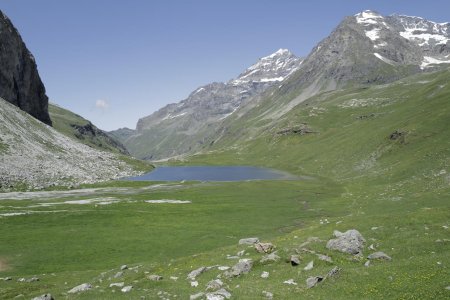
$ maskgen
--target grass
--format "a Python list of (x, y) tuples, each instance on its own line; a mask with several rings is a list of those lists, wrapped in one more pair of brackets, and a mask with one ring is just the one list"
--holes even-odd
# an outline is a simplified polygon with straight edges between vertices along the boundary
[[(236, 262), (225, 257), (245, 249), (245, 257), (254, 258), (255, 264), (250, 273), (234, 279), (222, 279), (235, 299), (263, 299), (262, 290), (272, 292), (275, 299), (425, 299), (448, 299), (450, 252), (449, 230), (450, 166), (450, 108), (448, 104), (450, 71), (414, 76), (389, 85), (343, 90), (319, 95), (295, 107), (286, 116), (270, 122), (263, 120), (257, 107), (246, 119), (234, 119), (227, 133), (201, 154), (170, 164), (252, 165), (272, 167), (313, 178), (296, 181), (268, 181), (213, 183), (172, 183), (165, 187), (158, 183), (117, 181), (84, 187), (99, 188), (88, 195), (53, 199), (1, 200), (0, 213), (27, 209), (38, 202), (59, 202), (72, 200), (113, 197), (122, 201), (108, 205), (75, 205), (61, 204), (32, 210), (68, 210), (64, 212), (0, 218), (0, 259), (7, 262), (11, 269), (0, 272), (1, 277), (12, 276), (14, 281), (0, 282), (0, 298), (9, 299), (21, 294), (30, 297), (50, 291), (56, 298), (81, 299), (157, 299), (162, 297), (183, 299), (205, 289), (206, 282), (221, 274), (215, 268), (198, 277), (199, 287), (191, 287), (185, 276), (199, 266), (232, 265)], [(374, 262), (368, 267), (363, 266), (366, 260), (354, 261), (347, 255), (326, 249), (325, 245), (334, 230), (343, 230), (358, 229), (367, 240), (364, 257), (373, 252), (366, 247), (372, 244), (392, 257), (390, 262)], [(276, 263), (264, 265), (258, 262), (262, 255), (250, 248), (236, 245), (239, 238), (256, 236), (275, 245), (282, 259)], [(331, 256), (333, 264), (320, 261), (312, 254), (301, 252), (302, 262), (299, 267), (292, 267), (284, 261), (300, 250), (299, 246), (310, 237), (318, 237), (323, 241), (306, 245), (308, 249)], [(327, 280), (312, 289), (306, 289), (305, 281), (308, 276), (324, 275), (334, 266), (340, 266), (341, 272), (337, 278)], [(318, 133), (303, 135), (277, 135), (280, 129), (295, 126), (304, 122)], [(149, 199), (168, 199), (191, 200), (192, 204), (174, 205), (153, 205), (143, 202)], [(89, 292), (67, 296), (69, 288), (87, 281), (98, 287)], [(122, 281), (135, 287), (130, 294), (122, 294), (118, 288), (109, 288), (109, 283)], [(136, 272), (128, 269), (121, 279), (110, 279), (123, 263), (139, 267)], [(41, 281), (33, 283), (19, 283), (16, 278), (38, 275)], [(160, 274), (165, 279), (154, 283), (145, 278), (147, 274)], [(395, 130), (406, 133), (400, 140), (389, 138)], [(304, 271), (302, 267), (314, 259), (314, 270)], [(270, 272), (269, 280), (260, 278), (262, 271)], [(287, 285), (282, 282), (292, 278), (298, 285)], [(256, 123), (266, 125), (256, 128), (251, 125)]]

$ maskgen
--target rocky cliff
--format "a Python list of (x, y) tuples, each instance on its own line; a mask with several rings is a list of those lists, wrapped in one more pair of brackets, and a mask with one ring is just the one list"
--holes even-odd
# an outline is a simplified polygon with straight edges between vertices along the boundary
[(40, 78), (35, 61), (33, 56), (27, 48), (20, 35), (7, 16), (0, 11), (0, 41), (1, 45), (0, 50), (0, 97), (11, 103), (41, 121), (49, 125), (52, 124), (48, 111), (48, 98), (46, 95), (45, 88)]

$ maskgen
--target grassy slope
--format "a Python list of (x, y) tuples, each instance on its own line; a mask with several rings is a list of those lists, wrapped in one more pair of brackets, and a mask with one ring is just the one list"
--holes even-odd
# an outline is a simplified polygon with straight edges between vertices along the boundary
[[(45, 218), (33, 216), (0, 219), (0, 253), (13, 267), (3, 275), (21, 276), (57, 272), (56, 276), (42, 275), (39, 283), (0, 282), (0, 298), (9, 298), (21, 293), (31, 296), (50, 291), (58, 297), (73, 286), (88, 281), (101, 287), (91, 292), (72, 297), (78, 299), (117, 299), (143, 296), (154, 300), (160, 290), (183, 297), (204, 290), (205, 284), (219, 274), (216, 269), (198, 277), (200, 286), (193, 289), (185, 279), (187, 272), (203, 265), (233, 265), (225, 256), (246, 248), (235, 246), (238, 238), (257, 235), (276, 244), (283, 259), (295, 252), (301, 243), (313, 235), (328, 240), (333, 230), (358, 229), (371, 245), (393, 257), (393, 262), (375, 262), (367, 269), (362, 262), (348, 261), (348, 256), (327, 250), (324, 242), (312, 244), (308, 248), (333, 256), (334, 264), (319, 261), (309, 254), (303, 254), (302, 266), (294, 268), (282, 262), (264, 266), (258, 263), (250, 274), (225, 282), (236, 299), (260, 299), (262, 290), (272, 291), (277, 299), (329, 299), (331, 294), (334, 299), (444, 299), (448, 297), (449, 233), (445, 226), (449, 226), (450, 166), (450, 140), (449, 71), (412, 77), (390, 85), (334, 92), (318, 96), (298, 106), (287, 115), (263, 130), (249, 130), (245, 120), (239, 120), (228, 128), (229, 133), (216, 143), (208, 154), (198, 155), (181, 164), (239, 164), (275, 167), (300, 175), (311, 175), (316, 179), (290, 182), (248, 182), (193, 186), (173, 190), (141, 192), (138, 188), (145, 183), (115, 183), (120, 186), (134, 186), (135, 192), (122, 198), (139, 201), (102, 207), (77, 207), (59, 206), (54, 209), (70, 209), (68, 214), (52, 214)], [(122, 263), (143, 263), (138, 274), (130, 271), (121, 280), (135, 287), (130, 295), (115, 293), (108, 286), (111, 281), (99, 279), (100, 272), (115, 267), (104, 278), (113, 275)], [(341, 266), (342, 274), (337, 279), (326, 281), (315, 289), (306, 290), (304, 283), (307, 276), (325, 274), (333, 265)], [(305, 122), (318, 134), (279, 136), (276, 131)], [(190, 199), (194, 203), (183, 206), (147, 206), (142, 199)], [(166, 278), (161, 282), (145, 281), (143, 271), (161, 274)], [(2, 202), (1, 211), (7, 211), (9, 206), (27, 206), (30, 202)], [(404, 138), (392, 140), (388, 137), (396, 130), (408, 133)], [(316, 265), (312, 271), (304, 271), (303, 266), (313, 258)], [(282, 282), (292, 277), (299, 286), (288, 286)], [(261, 271), (270, 271), (270, 278), (266, 280), (260, 278)], [(249, 256), (257, 259), (261, 256), (248, 248)], [(26, 225), (25, 218), (34, 218), (33, 226)], [(179, 276), (177, 281), (169, 280), (168, 276)], [(325, 217), (330, 223), (320, 224)], [(57, 237), (47, 241), (48, 235)], [(364, 249), (365, 256), (372, 251)]]

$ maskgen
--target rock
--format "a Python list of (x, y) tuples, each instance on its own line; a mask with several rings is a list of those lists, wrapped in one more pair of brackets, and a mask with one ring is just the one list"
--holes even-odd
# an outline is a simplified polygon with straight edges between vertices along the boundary
[(207, 284), (206, 288), (207, 292), (209, 290), (217, 290), (219, 289), (223, 286), (223, 282), (219, 279), (214, 279), (216, 280), (212, 280)]
[(378, 252), (373, 253), (368, 256), (368, 259), (373, 260), (385, 260), (389, 261), (393, 259), (392, 258), (383, 252), (380, 251)]
[(191, 294), (189, 299), (192, 300), (196, 300), (202, 298), (205, 294), (203, 292), (199, 292), (199, 293), (192, 295)]
[(313, 261), (310, 261), (304, 268), (305, 271), (309, 271), (309, 270), (313, 269), (314, 263)]
[(317, 254), (318, 259), (324, 261), (331, 263), (332, 263), (332, 258), (326, 255), (321, 254)]
[(317, 237), (308, 237), (306, 241), (299, 246), (299, 248), (305, 247), (306, 246), (311, 243), (316, 242), (323, 242), (323, 240), (322, 240)]
[(236, 277), (241, 275), (242, 274), (247, 274), (251, 269), (253, 265), (253, 261), (250, 259), (241, 259), (238, 263), (231, 268), (231, 270), (225, 272), (224, 275), (227, 277)]
[(295, 279), (290, 279), (283, 282), (284, 283), (290, 285), (297, 285), (297, 283), (293, 280)]
[(269, 243), (256, 243), (254, 246), (257, 252), (262, 253), (269, 253), (273, 252), (274, 248), (275, 248), (273, 244)]
[(84, 283), (82, 284), (77, 286), (68, 291), (68, 293), (72, 293), (70, 294), (82, 292), (92, 289), (92, 285), (88, 283)]
[(449, 290), (450, 290), (450, 286), (448, 286), (444, 289)]
[(44, 294), (42, 295), (31, 299), (34, 300), (54, 300), (53, 296), (50, 294)]
[(197, 282), (199, 281), (191, 281), (190, 283), (191, 287), (197, 287), (199, 283)]
[(259, 238), (254, 237), (252, 238), (244, 238), (239, 240), (239, 245), (252, 245), (258, 243), (259, 243)]
[(113, 277), (115, 278), (119, 278), (123, 276), (124, 272), (122, 271), (120, 271), (116, 273)]
[(121, 291), (121, 292), (126, 293), (132, 292), (131, 291), (133, 287), (131, 286), (126, 286), (122, 288)]
[(319, 276), (312, 276), (314, 277), (310, 277), (306, 279), (306, 282), (307, 288), (311, 288), (315, 286), (324, 279), (323, 277)]
[(237, 254), (237, 256), (241, 257), (242, 256), (245, 254), (245, 250), (241, 250), (243, 251), (239, 251)]
[(260, 277), (265, 279), (269, 278), (269, 274), (270, 276), (269, 272), (263, 271)]
[(7, 277), (2, 280), (6, 281), (10, 281), (13, 279), (11, 277)]
[(121, 288), (124, 287), (124, 282), (119, 282), (117, 283), (112, 283), (108, 286), (111, 288), (113, 287), (117, 287)]
[(336, 266), (330, 270), (327, 275), (326, 278), (331, 278), (335, 277), (340, 273), (341, 269)]
[(231, 268), (228, 266), (218, 266), (218, 269), (222, 271), (226, 271), (227, 270)]
[[(172, 276), (170, 276), (170, 279), (174, 281), (177, 281), (178, 279), (178, 277)], [(161, 279), (162, 279), (162, 278), (161, 277)]]
[(40, 78), (33, 55), (30, 53), (17, 30), (6, 15), (0, 12), (0, 41), (2, 41), (2, 47), (0, 47), (0, 97), (48, 125), (52, 125), (48, 110), (48, 98), (45, 91), (45, 88)]
[(196, 277), (205, 272), (209, 270), (209, 268), (205, 267), (201, 267), (192, 271), (187, 275), (187, 279), (194, 280), (196, 279)]
[(31, 278), (26, 280), (26, 282), (30, 282), (29, 283), (38, 281), (41, 280), (37, 277), (33, 277)]
[(337, 231), (333, 232), (336, 239), (332, 239), (328, 241), (326, 246), (328, 249), (335, 250), (345, 253), (352, 254), (356, 254), (361, 253), (364, 245), (365, 240), (357, 230), (353, 229), (347, 231), (344, 233)]
[(296, 266), (300, 264), (301, 262), (300, 257), (297, 255), (291, 255), (290, 258), (290, 262), (292, 266)]
[(370, 265), (370, 260), (367, 260), (364, 265), (365, 267), (369, 267)]
[(270, 263), (278, 261), (281, 258), (275, 253), (277, 252), (274, 252), (264, 256), (260, 261), (262, 263)]
[(211, 300), (226, 299), (230, 299), (232, 295), (226, 290), (222, 288), (212, 293), (208, 293), (206, 294), (206, 298)]
[(160, 281), (164, 278), (162, 276), (158, 275), (151, 275), (147, 276), (148, 279), (154, 281)]
[(262, 292), (262, 293), (265, 298), (269, 300), (272, 300), (273, 298), (273, 293), (265, 291)]
[(126, 265), (122, 265), (120, 269), (122, 271), (128, 269), (128, 266)]

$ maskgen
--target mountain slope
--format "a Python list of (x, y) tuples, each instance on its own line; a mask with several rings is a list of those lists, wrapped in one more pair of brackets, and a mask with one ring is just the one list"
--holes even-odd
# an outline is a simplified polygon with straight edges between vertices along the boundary
[(190, 94), (188, 98), (176, 104), (169, 104), (151, 115), (138, 120), (136, 132), (124, 131), (110, 133), (120, 140), (132, 154), (140, 158), (151, 159), (157, 159), (195, 151), (203, 147), (206, 136), (215, 130), (220, 123), (234, 113), (238, 108), (256, 97), (271, 87), (277, 85), (300, 67), (302, 61), (287, 50), (281, 49), (266, 57), (261, 58), (258, 62), (247, 69), (236, 78), (226, 83), (213, 83), (200, 87)]
[(0, 97), (13, 104), (34, 117), (49, 125), (52, 125), (48, 112), (48, 99), (45, 92), (45, 88), (39, 76), (34, 58), (27, 48), (20, 35), (7, 16), (0, 11), (0, 39), (2, 47), (0, 47)]
[(101, 150), (108, 151), (128, 155), (130, 154), (128, 152), (122, 144), (111, 137), (105, 132), (99, 129), (89, 121), (78, 115), (54, 104), (49, 104), (49, 112), (53, 123), (53, 127), (58, 131), (82, 143)]
[(137, 173), (131, 166), (114, 154), (93, 149), (74, 140), (58, 132), (51, 127), (42, 123), (1, 98), (0, 101), (0, 190), (4, 190), (22, 188), (41, 188), (51, 186), (67, 186), (129, 176)]

